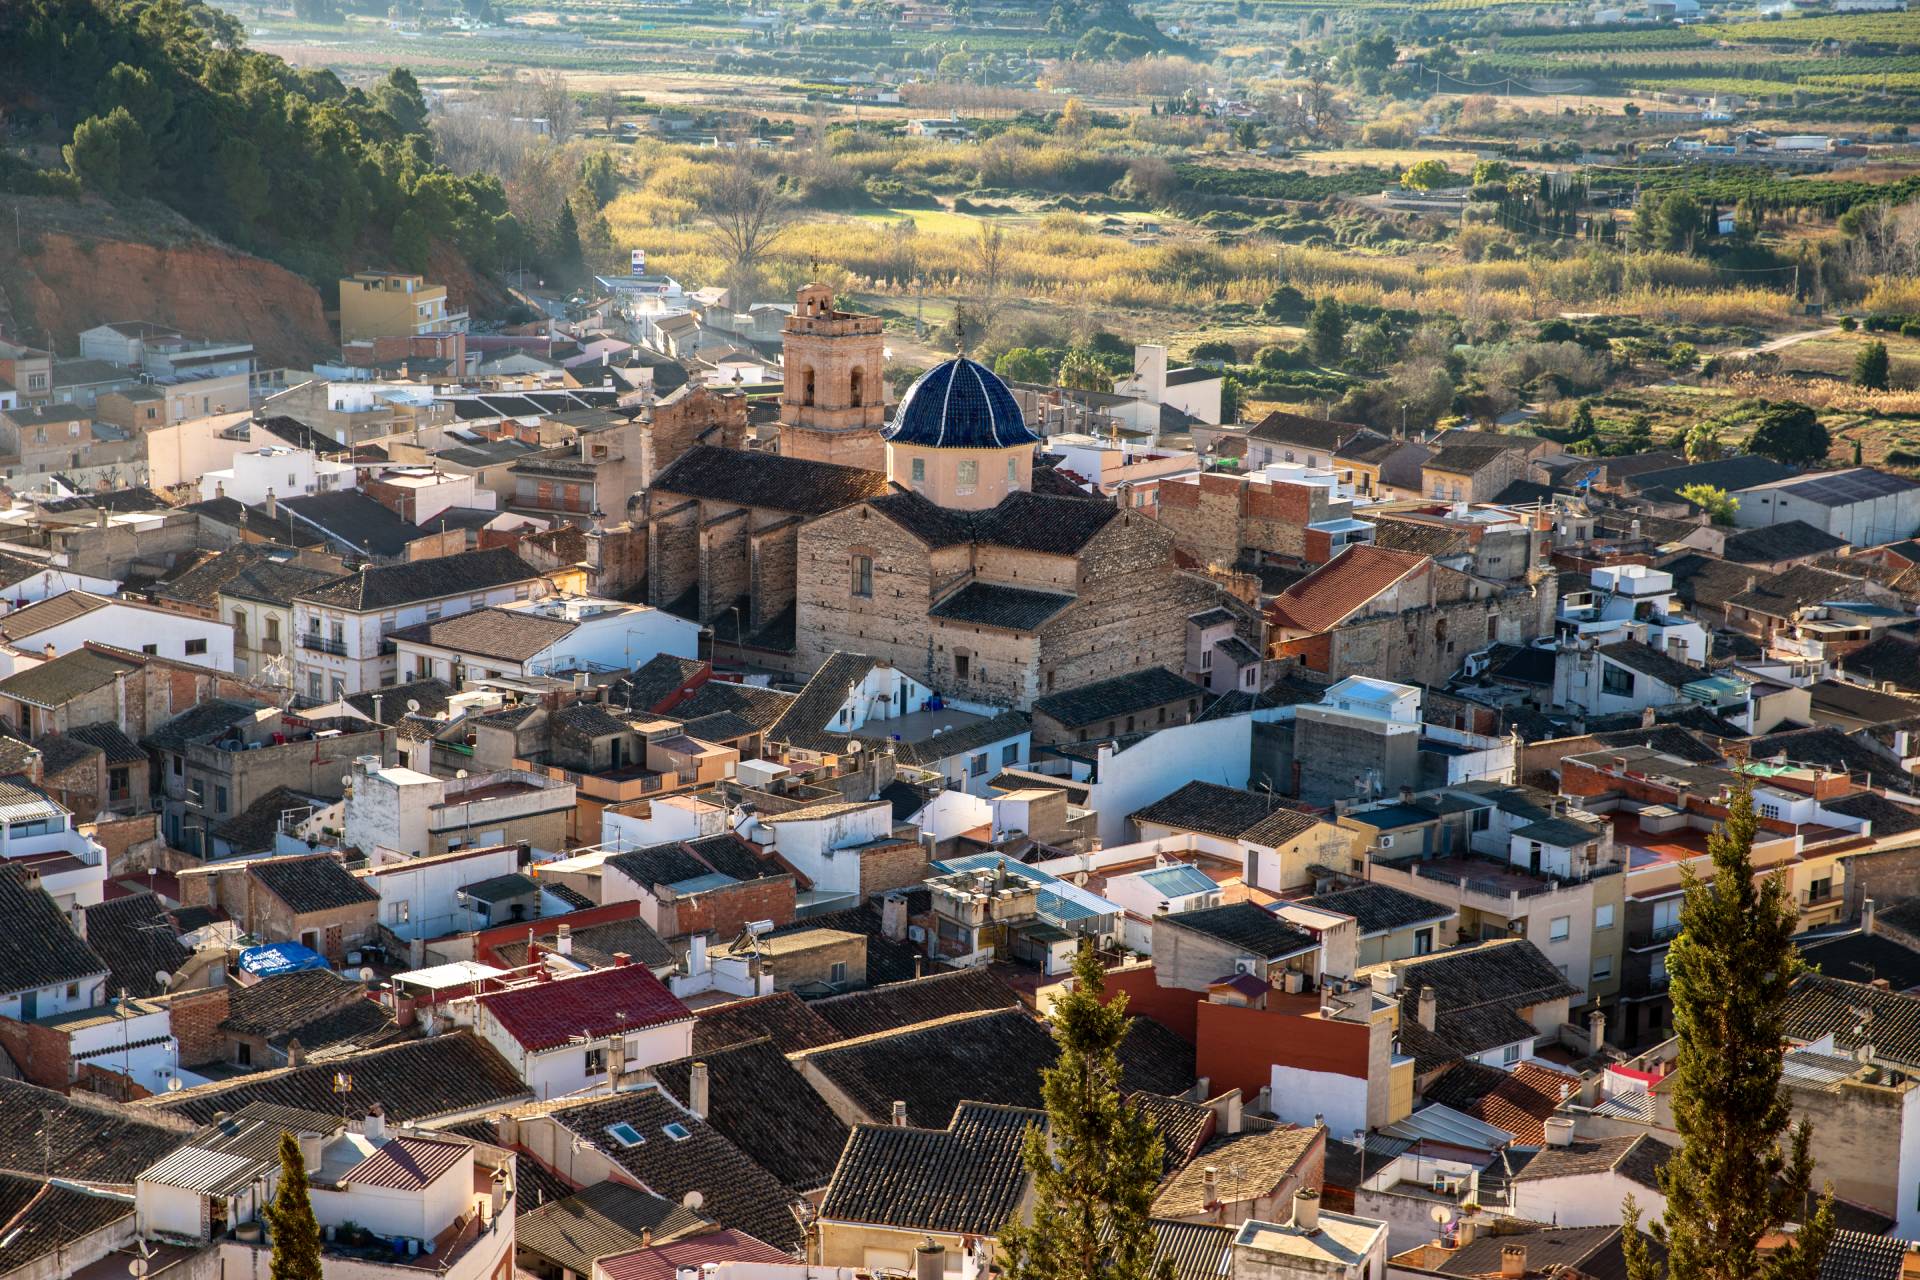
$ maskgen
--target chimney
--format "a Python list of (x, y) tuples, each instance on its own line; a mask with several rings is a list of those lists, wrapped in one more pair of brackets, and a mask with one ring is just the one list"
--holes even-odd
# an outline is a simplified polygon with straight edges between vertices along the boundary
[(706, 1119), (709, 1113), (709, 1066), (703, 1061), (696, 1061), (691, 1066), (689, 1080), (689, 1108), (697, 1118)]
[(892, 1105), (892, 1122), (895, 1127), (907, 1127), (908, 1121), (907, 1106), (904, 1100), (895, 1100)]
[(916, 1280), (943, 1280), (945, 1269), (945, 1248), (928, 1236), (915, 1251), (915, 1272)]
[(54, 643), (50, 641), (43, 645), (43, 656), (47, 661), (51, 661), (57, 657), (57, 649)]
[(888, 893), (881, 900), (882, 932), (889, 939), (896, 942), (903, 942), (907, 939), (908, 927), (907, 901), (904, 893)]
[(296, 1068), (305, 1064), (305, 1051), (298, 1038), (289, 1038), (286, 1049), (287, 1067)]
[(1875, 932), (1876, 912), (1876, 905), (1874, 899), (1869, 897), (1863, 901), (1861, 911), (1861, 933), (1871, 936)]
[(551, 973), (544, 962), (530, 952), (530, 960), (536, 964), (534, 975), (535, 980), (542, 983), (550, 982), (552, 978)]
[(1217, 1187), (1217, 1167), (1212, 1165), (1204, 1166), (1203, 1177), (1204, 1194), (1203, 1199), (1203, 1206), (1211, 1206), (1219, 1202)]
[(1293, 1204), (1293, 1224), (1298, 1230), (1308, 1233), (1315, 1232), (1318, 1228), (1319, 1202), (1320, 1198), (1318, 1190), (1310, 1188), (1301, 1188), (1295, 1192)]
[(118, 668), (114, 674), (115, 719), (117, 725), (124, 733), (129, 727), (127, 713), (127, 671), (123, 668)]
[(1550, 1116), (1543, 1123), (1545, 1145), (1564, 1148), (1572, 1145), (1574, 1134), (1574, 1120), (1560, 1116)]
[(1501, 1248), (1501, 1274), (1502, 1280), (1519, 1280), (1527, 1274), (1527, 1249), (1525, 1245), (1506, 1245)]
[(1656, 715), (1654, 707), (1648, 707), (1642, 709), (1641, 718), (1641, 728), (1652, 728), (1656, 722)]
[(1596, 1009), (1590, 1013), (1588, 1020), (1589, 1042), (1589, 1053), (1597, 1053), (1605, 1046), (1606, 1017), (1603, 1011)]
[(626, 967), (632, 964), (632, 959), (630, 953), (620, 951), (613, 953), (613, 961), (614, 967)]
[(383, 1107), (377, 1102), (370, 1106), (363, 1123), (363, 1133), (368, 1139), (378, 1142), (385, 1138), (384, 1115)]
[(1430, 985), (1423, 985), (1420, 990), (1417, 999), (1417, 1019), (1421, 1026), (1429, 1032), (1435, 1031), (1437, 1016), (1437, 990)]
[(220, 499), (224, 499), (225, 495), (224, 486), (224, 482), (216, 481), (216, 492), (215, 496), (216, 500)]
[(557, 927), (555, 950), (560, 956), (570, 956), (572, 952), (571, 928), (569, 924), (561, 923)]
[(1402, 785), (1399, 789), (1400, 802), (1404, 804), (1412, 802), (1414, 795), (1413, 788), (1409, 785)]
[(266, 492), (264, 503), (268, 520), (277, 519), (277, 499), (273, 488), (269, 486)]
[(642, 1248), (650, 1248), (652, 1244), (652, 1232), (650, 1228), (643, 1227), (640, 1234)]

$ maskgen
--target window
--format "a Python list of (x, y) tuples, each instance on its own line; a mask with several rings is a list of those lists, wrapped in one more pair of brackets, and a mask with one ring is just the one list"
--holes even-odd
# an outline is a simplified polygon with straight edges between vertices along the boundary
[(1603, 669), (1602, 682), (1602, 692), (1610, 696), (1629, 697), (1633, 696), (1635, 684), (1633, 673), (1613, 664), (1606, 664)]
[(955, 677), (960, 680), (968, 680), (969, 672), (969, 655), (962, 653), (957, 653), (953, 656)]
[(185, 641), (185, 652), (188, 656), (203, 655), (207, 654), (207, 640), (203, 638), (193, 638)]
[(1017, 765), (1019, 760), (1019, 745), (1015, 743), (1004, 746), (1001, 752), (1001, 765), (1005, 767)]
[(170, 756), (171, 772), (176, 777), (180, 776), (183, 771), (183, 761), (181, 756), (177, 755)]
[(670, 1122), (662, 1126), (662, 1132), (669, 1140), (677, 1142), (689, 1140), (691, 1134), (690, 1130), (684, 1125), (678, 1122)]
[(109, 769), (109, 790), (111, 795), (123, 795), (127, 793), (130, 785), (128, 768), (123, 767)]
[(151, 643), (141, 645), (143, 654), (151, 656), (157, 656), (158, 652), (158, 645)]
[(267, 641), (277, 643), (280, 638), (279, 618), (274, 615), (267, 615), (264, 621), (265, 629), (265, 637)]
[(871, 598), (873, 594), (873, 562), (871, 556), (860, 554), (852, 557), (852, 580), (851, 589), (854, 596), (862, 598)]
[(1491, 809), (1487, 808), (1474, 810), (1470, 816), (1470, 829), (1475, 832), (1481, 832), (1489, 830), (1490, 824)]
[(846, 983), (848, 970), (845, 962), (834, 962), (830, 967), (829, 979), (830, 983), (837, 985)]
[(1606, 904), (1595, 908), (1594, 927), (1596, 931), (1609, 929), (1613, 928), (1615, 907), (1611, 904)]
[(1591, 982), (1598, 983), (1610, 980), (1612, 976), (1612, 959), (1610, 955), (1594, 957), (1591, 973)]
[(404, 924), (410, 922), (410, 900), (402, 899), (389, 904), (389, 924)]
[(226, 786), (215, 784), (215, 811), (219, 814), (225, 814), (228, 810), (228, 792)]
[(911, 482), (916, 485), (923, 484), (926, 478), (926, 467), (924, 458), (914, 457), (911, 463)]
[(1549, 936), (1549, 941), (1566, 941), (1570, 934), (1570, 917), (1563, 916), (1554, 918), (1550, 921)]
[(1776, 802), (1762, 801), (1757, 806), (1760, 814), (1763, 818), (1778, 820), (1782, 819), (1782, 807)]
[(308, 695), (317, 700), (322, 696), (322, 675), (317, 672), (308, 672)]
[(850, 385), (850, 403), (852, 407), (863, 407), (864, 371), (858, 368), (851, 370)]
[(605, 1070), (605, 1054), (603, 1048), (591, 1048), (584, 1051), (583, 1074), (595, 1075)]
[(1210, 672), (1212, 668), (1212, 664), (1213, 652), (1211, 646), (1201, 653), (1200, 671), (1204, 672)]
[(977, 489), (979, 462), (974, 459), (964, 459), (958, 462), (956, 476), (958, 494), (971, 494)]
[(1521, 1057), (1522, 1050), (1520, 1044), (1512, 1044), (1504, 1047), (1502, 1053), (1502, 1061), (1504, 1065), (1512, 1065), (1518, 1062)]
[(336, 676), (331, 678), (331, 697), (337, 701), (345, 696), (344, 681), (342, 677)]
[(1434, 935), (1434, 930), (1430, 927), (1418, 930), (1414, 933), (1414, 955), (1428, 955), (1433, 951)]
[(987, 770), (988, 758), (987, 753), (983, 752), (972, 755), (968, 764), (968, 776), (974, 778), (982, 777)]

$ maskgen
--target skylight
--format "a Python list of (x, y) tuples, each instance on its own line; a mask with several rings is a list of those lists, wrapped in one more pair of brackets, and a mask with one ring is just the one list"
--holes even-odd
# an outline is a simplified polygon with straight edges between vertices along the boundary
[(620, 1122), (607, 1127), (607, 1133), (624, 1147), (632, 1147), (644, 1144), (644, 1138), (630, 1123)]

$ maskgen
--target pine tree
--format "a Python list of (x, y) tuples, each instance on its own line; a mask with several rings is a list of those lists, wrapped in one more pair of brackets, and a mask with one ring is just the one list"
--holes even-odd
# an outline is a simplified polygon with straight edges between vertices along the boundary
[(1155, 1267), (1156, 1236), (1148, 1217), (1163, 1164), (1163, 1144), (1142, 1110), (1127, 1103), (1117, 1053), (1129, 1030), (1124, 995), (1104, 1003), (1104, 974), (1094, 950), (1084, 943), (1074, 963), (1074, 990), (1055, 1005), (1051, 1027), (1060, 1052), (1056, 1064), (1044, 1073), (1042, 1090), (1050, 1132), (1030, 1131), (1023, 1159), (1036, 1184), (1032, 1222), (1012, 1224), (1000, 1232), (1001, 1264), (1006, 1280), (1172, 1280), (1170, 1259)]
[[(1742, 778), (1730, 796), (1726, 823), (1708, 839), (1714, 878), (1704, 883), (1687, 873), (1678, 935), (1667, 959), (1678, 1051), (1670, 1086), (1674, 1123), (1682, 1144), (1658, 1175), (1667, 1203), (1664, 1217), (1652, 1230), (1668, 1249), (1664, 1265), (1656, 1262), (1638, 1230), (1639, 1213), (1630, 1196), (1626, 1203), (1623, 1240), (1631, 1280), (1815, 1280), (1833, 1229), (1832, 1196), (1823, 1195), (1808, 1213), (1813, 1166), (1809, 1123), (1790, 1127), (1792, 1111), (1781, 1086), (1785, 1005), (1789, 988), (1804, 966), (1791, 939), (1797, 923), (1787, 880), (1777, 874), (1755, 883), (1750, 851), (1757, 828), (1750, 780)], [(1757, 1249), (1761, 1239), (1791, 1220), (1803, 1222), (1797, 1237), (1763, 1259)]]
[(562, 201), (553, 234), (550, 255), (553, 270), (568, 284), (577, 279), (583, 264), (583, 253), (577, 221), (570, 201)]
[(272, 1237), (270, 1280), (322, 1280), (321, 1241), (319, 1228), (312, 1210), (304, 1161), (298, 1141), (291, 1133), (283, 1133), (280, 1146), (281, 1175), (274, 1200), (263, 1209)]

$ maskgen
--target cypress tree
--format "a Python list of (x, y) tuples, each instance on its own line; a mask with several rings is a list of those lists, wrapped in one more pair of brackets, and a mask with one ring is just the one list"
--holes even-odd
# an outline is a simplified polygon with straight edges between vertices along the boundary
[[(1708, 840), (1714, 877), (1703, 884), (1687, 869), (1679, 933), (1667, 959), (1678, 1051), (1670, 1086), (1674, 1123), (1683, 1144), (1658, 1174), (1668, 1206), (1652, 1232), (1668, 1249), (1664, 1265), (1655, 1260), (1638, 1230), (1639, 1211), (1630, 1196), (1625, 1204), (1623, 1241), (1630, 1280), (1816, 1280), (1834, 1226), (1830, 1193), (1809, 1206), (1813, 1166), (1808, 1122), (1792, 1127), (1789, 1101), (1781, 1088), (1785, 1005), (1789, 989), (1804, 967), (1791, 939), (1798, 922), (1786, 878), (1772, 874), (1756, 885), (1750, 854), (1757, 827), (1750, 778), (1741, 778), (1731, 795), (1726, 823)], [(1791, 1220), (1803, 1223), (1798, 1236), (1763, 1259), (1758, 1242)]]
[(1104, 974), (1092, 946), (1083, 944), (1074, 964), (1074, 989), (1053, 1008), (1052, 1030), (1060, 1055), (1042, 1079), (1050, 1133), (1029, 1132), (1023, 1163), (1036, 1182), (1032, 1223), (1012, 1223), (999, 1234), (1004, 1280), (1172, 1280), (1171, 1260), (1153, 1266), (1157, 1238), (1148, 1218), (1163, 1164), (1163, 1144), (1142, 1110), (1127, 1103), (1117, 1053), (1129, 1030), (1124, 995), (1104, 1004)]
[(323, 1280), (320, 1231), (312, 1210), (304, 1162), (298, 1141), (292, 1134), (283, 1132), (280, 1145), (281, 1175), (274, 1200), (263, 1209), (272, 1237), (270, 1280)]

